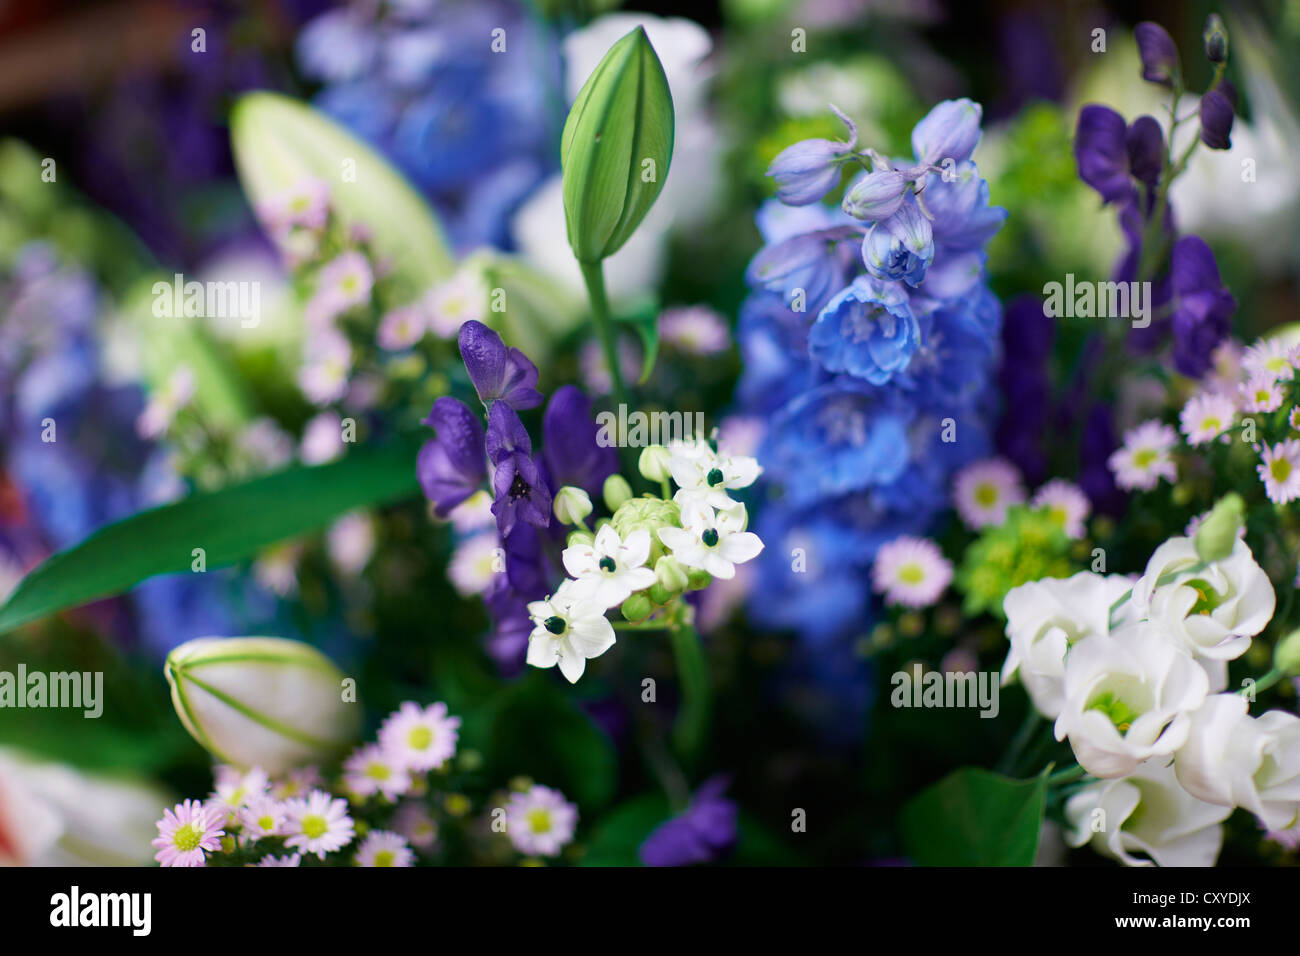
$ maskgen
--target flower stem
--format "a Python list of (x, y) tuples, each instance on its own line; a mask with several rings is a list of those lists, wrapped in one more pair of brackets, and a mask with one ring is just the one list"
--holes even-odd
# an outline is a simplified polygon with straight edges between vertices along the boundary
[(1274, 667), (1254, 683), (1253, 688), (1250, 684), (1238, 691), (1238, 693), (1247, 693), (1250, 689), (1257, 693), (1268, 689), (1285, 677), (1286, 673), (1276, 667)]
[(674, 745), (685, 764), (693, 764), (700, 756), (706, 740), (711, 711), (711, 689), (708, 671), (699, 635), (692, 625), (680, 623), (669, 631), (670, 639), (677, 668), (681, 699), (678, 715), (672, 731)]
[(604, 283), (602, 262), (579, 262), (590, 301), (594, 323), (609, 371), (615, 404), (627, 404), (627, 397), (617, 350), (614, 330)]
[(1080, 765), (1075, 766), (1053, 773), (1047, 779), (1047, 783), (1049, 787), (1055, 786), (1076, 781), (1082, 778), (1088, 774)]

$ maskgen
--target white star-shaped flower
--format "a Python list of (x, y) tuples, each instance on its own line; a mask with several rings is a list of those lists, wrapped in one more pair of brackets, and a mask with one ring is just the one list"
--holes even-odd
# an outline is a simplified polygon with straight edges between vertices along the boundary
[(763, 550), (763, 542), (756, 534), (746, 531), (747, 515), (744, 504), (732, 503), (730, 507), (715, 512), (707, 508), (688, 508), (682, 510), (683, 528), (667, 527), (659, 529), (659, 537), (681, 563), (687, 566), (704, 570), (718, 578), (731, 579), (735, 574), (735, 565), (751, 560)]
[(762, 471), (756, 459), (749, 457), (729, 457), (715, 453), (705, 441), (674, 442), (669, 445), (669, 470), (679, 489), (674, 496), (674, 501), (683, 508), (706, 505), (721, 510), (731, 508), (735, 502), (727, 495), (728, 490), (741, 489), (753, 484)]
[(605, 609), (621, 604), (634, 592), (647, 588), (655, 583), (655, 572), (645, 565), (650, 553), (651, 541), (647, 529), (634, 530), (624, 542), (608, 523), (599, 529), (592, 544), (581, 544), (566, 548), (562, 555), (564, 567), (574, 580), (573, 592), (577, 597), (593, 600)]
[(600, 656), (616, 642), (613, 627), (604, 615), (605, 607), (591, 599), (578, 596), (574, 591), (574, 581), (566, 580), (550, 599), (528, 603), (528, 611), (535, 625), (531, 633), (526, 660), (528, 664), (542, 669), (557, 665), (567, 680), (574, 684), (584, 673), (586, 660)]

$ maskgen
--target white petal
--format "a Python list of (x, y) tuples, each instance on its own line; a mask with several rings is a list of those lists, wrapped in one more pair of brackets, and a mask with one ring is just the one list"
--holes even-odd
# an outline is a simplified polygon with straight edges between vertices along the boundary
[(534, 636), (530, 638), (526, 659), (529, 665), (541, 668), (548, 668), (555, 665), (557, 661), (557, 649), (558, 642), (547, 631), (540, 636)]
[(649, 556), (651, 545), (649, 533), (647, 529), (636, 529), (623, 543), (621, 564), (629, 568), (636, 568), (644, 564)]
[(585, 658), (579, 653), (567, 651), (559, 656), (559, 668), (564, 677), (572, 683), (576, 683), (585, 671)]
[(720, 543), (719, 552), (727, 561), (738, 564), (746, 562), (757, 556), (764, 548), (763, 542), (756, 534), (749, 532), (742, 532), (728, 536)]

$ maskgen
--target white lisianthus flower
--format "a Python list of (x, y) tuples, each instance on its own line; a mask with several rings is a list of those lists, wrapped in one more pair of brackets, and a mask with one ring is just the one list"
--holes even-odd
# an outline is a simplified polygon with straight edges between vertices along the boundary
[(584, 598), (575, 593), (573, 580), (566, 580), (550, 599), (528, 603), (528, 611), (535, 625), (530, 637), (526, 660), (532, 667), (547, 668), (557, 665), (566, 679), (575, 684), (584, 672), (586, 660), (600, 656), (616, 642), (612, 625), (604, 616), (605, 606), (589, 597)]
[(662, 527), (658, 532), (661, 541), (684, 566), (706, 570), (716, 578), (730, 579), (736, 575), (736, 565), (751, 560), (763, 550), (763, 542), (756, 534), (746, 531), (747, 513), (743, 504), (736, 503), (729, 508), (715, 512), (706, 508), (683, 509), (682, 513), (683, 527)]
[(1254, 560), (1248, 544), (1238, 539), (1228, 557), (1195, 571), (1200, 562), (1193, 538), (1175, 537), (1162, 544), (1153, 554), (1140, 580), (1134, 587), (1132, 598), (1136, 612), (1154, 623), (1191, 654), (1208, 661), (1227, 661), (1239, 657), (1247, 651), (1251, 638), (1261, 632), (1273, 616), (1277, 600), (1267, 575)]
[(1197, 799), (1180, 786), (1172, 767), (1158, 760), (1145, 763), (1124, 779), (1103, 780), (1076, 793), (1065, 804), (1065, 815), (1071, 827), (1065, 841), (1076, 848), (1090, 841), (1096, 851), (1129, 866), (1213, 866), (1223, 843), (1222, 822), (1233, 810)]
[(621, 604), (634, 592), (650, 587), (655, 583), (655, 571), (645, 566), (651, 547), (649, 531), (643, 528), (631, 532), (625, 542), (610, 524), (605, 524), (598, 530), (591, 544), (577, 544), (563, 550), (562, 559), (566, 571), (573, 577), (572, 592), (577, 597), (593, 601), (605, 609)]
[(1011, 644), (1002, 671), (1003, 686), (1018, 675), (1036, 708), (1048, 718), (1057, 718), (1061, 708), (1066, 655), (1072, 645), (1089, 636), (1109, 634), (1109, 610), (1112, 604), (1130, 588), (1130, 580), (1120, 575), (1105, 576), (1085, 571), (1066, 579), (1047, 578), (1021, 585), (1008, 592), (1003, 606), (1007, 619), (1006, 633)]
[(672, 442), (668, 447), (670, 455), (668, 464), (671, 475), (679, 489), (673, 499), (682, 509), (707, 507), (721, 509), (731, 508), (734, 502), (726, 492), (749, 487), (763, 472), (756, 459), (749, 457), (729, 457), (717, 454), (702, 439), (694, 442)]
[(1066, 658), (1061, 709), (1054, 728), (1057, 740), (1068, 739), (1081, 766), (1095, 776), (1107, 778), (1126, 776), (1148, 758), (1169, 756), (1187, 741), (1192, 712), (1202, 704), (1210, 689), (1206, 672), (1185, 652), (1146, 621), (1121, 626), (1109, 636), (1091, 636), (1077, 643)]
[(1288, 829), (1300, 820), (1300, 717), (1275, 709), (1255, 718), (1248, 715), (1248, 700), (1237, 694), (1212, 695), (1192, 717), (1188, 741), (1174, 754), (1177, 779), (1190, 794), (1208, 802), (1230, 807), (1239, 806), (1252, 811), (1267, 830)]

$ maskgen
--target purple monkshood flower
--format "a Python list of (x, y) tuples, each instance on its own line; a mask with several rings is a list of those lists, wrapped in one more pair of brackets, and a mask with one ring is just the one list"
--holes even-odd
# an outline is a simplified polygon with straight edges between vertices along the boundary
[(1230, 136), (1234, 119), (1235, 90), (1226, 82), (1204, 94), (1199, 104), (1200, 138), (1208, 148), (1224, 150), (1231, 148)]
[(423, 422), (436, 430), (435, 438), (425, 443), (417, 456), (417, 475), (425, 495), (435, 503), (436, 514), (443, 517), (481, 487), (486, 477), (486, 462), (484, 456), (484, 432), (480, 419), (463, 402), (443, 395), (434, 402), (430, 414)]
[(1157, 186), (1162, 170), (1164, 155), (1164, 142), (1163, 131), (1156, 119), (1148, 115), (1141, 115), (1125, 131), (1125, 143), (1129, 168), (1133, 176), (1141, 182), (1150, 187)]
[(1075, 154), (1080, 178), (1098, 192), (1106, 203), (1128, 199), (1134, 196), (1133, 178), (1153, 187), (1158, 181), (1164, 158), (1163, 133), (1157, 121), (1149, 116), (1141, 116), (1129, 127), (1120, 114), (1106, 106), (1089, 104), (1080, 109), (1075, 138)]
[(546, 481), (533, 457), (529, 437), (513, 408), (504, 401), (493, 402), (490, 410), (486, 440), (486, 452), (494, 467), (492, 482), (494, 501), (491, 511), (496, 516), (499, 533), (504, 537), (508, 537), (520, 519), (537, 527), (549, 527), (552, 497)]
[(581, 488), (594, 498), (600, 494), (605, 479), (618, 470), (617, 450), (612, 446), (601, 446), (597, 439), (599, 429), (592, 414), (591, 398), (577, 386), (567, 385), (556, 390), (549, 401), (543, 420), (543, 463), (550, 488), (557, 489), (569, 485)]
[(1135, 29), (1135, 36), (1142, 65), (1142, 79), (1167, 86), (1171, 85), (1179, 70), (1179, 58), (1176, 46), (1168, 33), (1159, 25), (1149, 21), (1139, 23)]
[(1178, 371), (1197, 379), (1211, 367), (1211, 353), (1229, 333), (1236, 302), (1231, 293), (1223, 287), (1213, 253), (1205, 242), (1194, 234), (1180, 238), (1174, 245), (1170, 255), (1169, 291), (1172, 301), (1173, 358)]
[(777, 198), (786, 205), (801, 206), (817, 202), (838, 185), (841, 177), (840, 161), (856, 147), (857, 125), (832, 105), (831, 109), (848, 128), (851, 137), (846, 143), (820, 139), (812, 139), (798, 142), (782, 150), (774, 159), (766, 173), (777, 182)]
[(657, 827), (640, 846), (639, 857), (645, 866), (682, 866), (710, 862), (720, 859), (734, 847), (737, 837), (737, 809), (734, 803), (723, 796), (729, 782), (726, 777), (714, 777), (704, 783), (696, 792), (687, 811)]
[(485, 404), (490, 405), (499, 400), (517, 410), (531, 409), (541, 404), (543, 395), (536, 389), (538, 369), (519, 349), (505, 346), (499, 335), (481, 322), (470, 320), (462, 325), (459, 332), (459, 349), (466, 368), (480, 398)]

